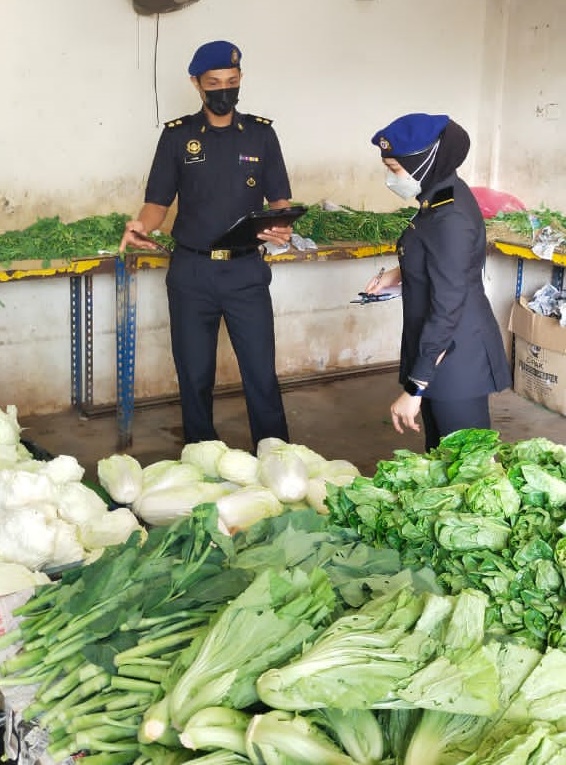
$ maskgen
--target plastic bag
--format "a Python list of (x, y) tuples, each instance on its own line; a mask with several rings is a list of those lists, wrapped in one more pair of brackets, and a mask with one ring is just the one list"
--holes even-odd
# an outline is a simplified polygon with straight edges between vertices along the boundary
[(532, 299), (527, 304), (530, 309), (543, 316), (550, 317), (557, 317), (561, 326), (566, 327), (566, 291), (561, 291), (552, 285), (547, 283), (541, 288), (535, 292)]
[(516, 212), (526, 210), (525, 205), (516, 197), (510, 194), (485, 187), (471, 187), (471, 190), (479, 206), (484, 218), (491, 218), (500, 213)]

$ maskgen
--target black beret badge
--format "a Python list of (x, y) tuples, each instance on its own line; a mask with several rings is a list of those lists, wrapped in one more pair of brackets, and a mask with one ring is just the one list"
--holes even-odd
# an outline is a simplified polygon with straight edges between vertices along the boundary
[(201, 142), (197, 139), (192, 139), (187, 142), (186, 147), (187, 155), (185, 158), (185, 164), (191, 164), (195, 162), (203, 162), (205, 158)]

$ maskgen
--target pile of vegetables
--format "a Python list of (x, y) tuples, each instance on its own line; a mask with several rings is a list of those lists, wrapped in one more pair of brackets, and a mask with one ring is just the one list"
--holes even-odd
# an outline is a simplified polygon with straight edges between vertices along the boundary
[(164, 749), (182, 750), (183, 758), (188, 758), (177, 733), (168, 726), (169, 713), (163, 709), (167, 691), (171, 692), (171, 711), (180, 726), (190, 713), (232, 700), (244, 709), (258, 700), (253, 681), (264, 671), (285, 662), (311, 640), (344, 608), (366, 600), (370, 582), (377, 589), (400, 567), (396, 553), (383, 554), (360, 542), (347, 529), (328, 529), (325, 519), (310, 509), (266, 520), (233, 538), (219, 531), (216, 507), (208, 503), (168, 526), (152, 528), (144, 541), (136, 531), (124, 546), (108, 548), (92, 565), (64, 572), (59, 582), (42, 587), (17, 613), (23, 617), (18, 629), (0, 639), (0, 650), (20, 639), (24, 647), (0, 666), (0, 687), (5, 694), (14, 686), (37, 684), (36, 701), (25, 711), (25, 719), (35, 720), (50, 732), (52, 758), (59, 762), (80, 749), (95, 753), (113, 752), (111, 759), (85, 759), (85, 764), (109, 762), (163, 762)]
[(37, 572), (60, 567), (92, 558), (104, 547), (126, 541), (134, 530), (142, 528), (140, 523), (128, 507), (121, 507), (110, 512), (107, 502), (94, 489), (83, 483), (84, 470), (73, 456), (61, 455), (48, 461), (36, 460), (20, 439), (21, 430), (15, 405), (8, 405), (5, 411), (0, 411), (0, 595), (20, 590), (46, 580), (46, 575)]
[(358, 211), (344, 205), (338, 210), (326, 210), (321, 204), (310, 205), (307, 212), (295, 222), (293, 228), (296, 233), (305, 238), (310, 238), (318, 244), (326, 244), (334, 242), (349, 241), (364, 242), (377, 245), (395, 242), (406, 228), (409, 221), (415, 214), (417, 208), (411, 207), (403, 208), (394, 212), (384, 213), (368, 211)]
[(163, 460), (144, 467), (131, 455), (115, 454), (98, 462), (98, 476), (100, 484), (115, 502), (127, 505), (145, 523), (151, 526), (167, 525), (182, 515), (190, 514), (193, 508), (207, 502), (216, 503), (221, 527), (226, 534), (245, 529), (262, 518), (279, 515), (286, 510), (312, 507), (325, 514), (326, 484), (342, 485), (350, 483), (360, 472), (351, 462), (342, 459), (328, 460), (304, 445), (287, 443), (278, 438), (266, 438), (259, 442), (256, 455), (229, 447), (223, 442), (217, 440), (185, 445), (178, 460)]
[[(182, 458), (143, 468), (120, 454), (99, 463), (99, 480), (124, 503), (137, 506), (151, 484), (180, 493), (177, 470), (187, 486), (197, 482), (227, 489), (227, 493), (174, 514), (167, 508), (167, 521), (106, 550), (92, 564), (63, 572), (61, 581), (40, 587), (18, 611), (19, 627), (0, 639), (0, 651), (18, 650), (0, 664), (0, 690), (9, 698), (10, 690), (29, 684), (35, 699), (24, 712), (25, 721), (47, 730), (51, 757), (61, 763), (79, 752), (85, 765), (179, 765), (190, 762), (213, 765), (563, 765), (566, 761), (565, 626), (566, 448), (541, 438), (505, 444), (492, 430), (466, 430), (449, 435), (429, 455), (399, 449), (391, 460), (379, 462), (373, 479), (351, 474), (340, 484), (325, 478), (324, 514), (309, 506), (303, 487), (327, 462), (308, 448), (267, 439), (253, 456), (214, 441), (184, 448)], [(278, 493), (281, 510), (253, 522), (254, 512), (228, 529), (221, 516), (221, 501), (251, 486)]]
[[(21, 230), (11, 230), (0, 234), (0, 262), (8, 264), (15, 260), (39, 260), (47, 266), (52, 260), (85, 257), (94, 257), (100, 252), (109, 252), (116, 253), (124, 231), (124, 227), (130, 216), (116, 212), (111, 214), (90, 216), (68, 223), (63, 223), (58, 216), (47, 218), (40, 218), (28, 227)], [(167, 247), (171, 242), (171, 238), (161, 233), (156, 239)]]
[(524, 763), (563, 763), (565, 652), (550, 648), (543, 653), (518, 642), (491, 639), (484, 630), (487, 595), (468, 589), (456, 595), (443, 595), (431, 571), (401, 569), (398, 553), (362, 542), (352, 530), (332, 525), (313, 510), (300, 510), (264, 520), (231, 538), (219, 531), (215, 504), (206, 504), (168, 526), (151, 529), (144, 543), (137, 531), (124, 546), (109, 548), (90, 566), (65, 572), (60, 582), (42, 587), (20, 610), (20, 627), (0, 640), (0, 650), (20, 639), (19, 653), (0, 664), (0, 690), (9, 697), (11, 687), (35, 684), (35, 699), (23, 715), (49, 732), (49, 754), (58, 763), (79, 752), (84, 765), (222, 764), (329, 765), (455, 765)]
[(497, 431), (472, 429), (457, 432), (443, 439), (439, 447), (426, 455), (398, 449), (393, 460), (379, 462), (374, 478), (357, 477), (349, 487), (329, 487), (327, 502), (333, 522), (354, 528), (365, 541), (399, 550), (403, 566), (431, 566), (445, 592), (457, 593), (466, 588), (474, 588), (489, 594), (486, 627), (491, 635), (510, 636), (543, 651), (547, 645), (566, 648), (566, 586), (566, 447), (540, 437), (511, 444), (501, 442)]
[(54, 259), (68, 259), (72, 257), (95, 256), (99, 250), (116, 251), (129, 216), (117, 213), (107, 215), (91, 216), (66, 224), (62, 222), (58, 216), (49, 218), (40, 218), (28, 227), (22, 230), (7, 231), (0, 235), (0, 262), (10, 262), (14, 260), (35, 259), (48, 262)]
[[(59, 216), (40, 218), (25, 229), (6, 231), (0, 235), (0, 263), (10, 263), (16, 260), (39, 260), (47, 266), (52, 260), (96, 256), (100, 251), (116, 253), (129, 215), (116, 212), (105, 215), (94, 215), (64, 224)], [(308, 206), (308, 212), (294, 223), (294, 231), (302, 237), (311, 239), (320, 245), (346, 241), (361, 242), (375, 245), (390, 244), (398, 239), (415, 213), (416, 208), (408, 207), (389, 212), (360, 211), (344, 205), (335, 210), (329, 210), (319, 203)], [(499, 231), (504, 229), (530, 242), (533, 236), (533, 221), (539, 229), (548, 226), (557, 232), (566, 233), (566, 216), (556, 211), (542, 208), (534, 210), (500, 213), (486, 221), (487, 230)], [(174, 243), (170, 235), (155, 232), (156, 240), (170, 249)]]

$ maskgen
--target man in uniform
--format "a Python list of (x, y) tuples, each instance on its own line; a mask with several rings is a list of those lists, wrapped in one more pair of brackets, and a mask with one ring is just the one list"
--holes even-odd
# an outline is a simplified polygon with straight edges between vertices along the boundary
[[(269, 119), (235, 111), (241, 80), (241, 50), (229, 41), (214, 41), (198, 47), (188, 68), (189, 75), (203, 102), (200, 112), (167, 122), (161, 135), (146, 186), (145, 202), (136, 220), (128, 221), (120, 248), (154, 246), (137, 236), (159, 228), (175, 198), (179, 207), (171, 233), (176, 243), (166, 278), (173, 354), (179, 383), (185, 443), (218, 439), (213, 422), (213, 395), (219, 326), (223, 316), (240, 368), (254, 449), (261, 438), (276, 437), (289, 441), (287, 425), (275, 368), (274, 319), (270, 294), (271, 270), (262, 257), (263, 245), (222, 251), (212, 249), (212, 243), (243, 215), (261, 209), (266, 199), (271, 209), (289, 207), (291, 192), (279, 141)], [(292, 232), (289, 226), (267, 229), (258, 238), (281, 246), (289, 241)]]

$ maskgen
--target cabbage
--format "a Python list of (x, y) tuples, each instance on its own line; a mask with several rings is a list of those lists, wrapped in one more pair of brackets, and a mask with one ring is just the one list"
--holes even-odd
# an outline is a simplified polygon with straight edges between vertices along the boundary
[(272, 450), (287, 446), (287, 442), (279, 438), (275, 437), (266, 437), (268, 438), (261, 439), (258, 443), (256, 451), (256, 456), (259, 458), (265, 455)]
[(270, 489), (281, 502), (290, 503), (299, 502), (305, 498), (308, 487), (308, 476), (306, 464), (292, 451), (285, 449), (270, 451), (259, 459), (259, 477), (262, 484)]
[(88, 521), (78, 529), (78, 535), (81, 543), (87, 550), (92, 550), (126, 542), (132, 533), (142, 528), (134, 514), (125, 506), (105, 513), (100, 519)]
[(13, 467), (20, 459), (20, 453), (17, 445), (0, 444), (0, 469)]
[(228, 449), (227, 445), (223, 442), (218, 440), (211, 440), (195, 443), (190, 443), (185, 445), (181, 454), (181, 461), (191, 463), (201, 469), (206, 477), (215, 478), (220, 477), (217, 467), (217, 463), (219, 459)]
[(84, 558), (85, 551), (79, 540), (77, 533), (77, 526), (60, 519), (57, 519), (51, 522), (51, 527), (55, 529), (54, 545), (51, 559), (47, 562), (51, 566), (61, 566), (82, 561)]
[(81, 481), (85, 472), (84, 468), (80, 465), (75, 457), (66, 455), (60, 455), (46, 462), (39, 462), (39, 472), (48, 477), (54, 484), (62, 484), (74, 481)]
[(2, 533), (0, 537), (0, 561), (19, 563), (31, 569), (40, 569), (52, 560), (55, 544), (56, 529), (41, 511), (30, 506), (9, 512), (5, 512), (2, 518)]
[(325, 458), (305, 445), (299, 444), (286, 444), (284, 448), (289, 452), (300, 458), (303, 463), (305, 464), (309, 477), (316, 475), (319, 467), (328, 461)]
[(231, 490), (220, 482), (194, 481), (182, 486), (174, 486), (170, 488), (154, 489), (143, 493), (133, 504), (133, 511), (137, 516), (150, 525), (154, 526), (169, 525), (180, 516), (190, 514), (193, 508), (200, 504), (216, 502), (219, 498)]
[(126, 454), (114, 454), (107, 458), (99, 460), (97, 468), (99, 481), (101, 485), (108, 493), (114, 501), (120, 504), (132, 504), (142, 491), (142, 467), (136, 458)]
[(104, 516), (108, 511), (107, 505), (101, 497), (93, 490), (81, 483), (77, 482), (70, 482), (59, 487), (57, 503), (57, 514), (59, 518), (73, 524), (80, 526), (92, 520), (96, 522)]
[(19, 443), (21, 430), (17, 418), (17, 407), (13, 405), (8, 405), (5, 412), (0, 409), (0, 444), (16, 447)]
[(320, 514), (329, 514), (329, 509), (325, 502), (328, 493), (327, 484), (331, 484), (337, 486), (346, 486), (352, 483), (352, 476), (348, 475), (335, 476), (328, 480), (320, 476), (309, 478), (306, 496), (305, 498), (308, 505), (314, 509)]
[(226, 480), (241, 485), (253, 485), (259, 483), (259, 461), (257, 457), (241, 449), (233, 449), (227, 448), (219, 458), (217, 464), (218, 475)]
[(219, 516), (229, 533), (234, 533), (239, 530), (246, 529), (263, 518), (276, 516), (283, 512), (283, 505), (269, 489), (262, 486), (251, 486), (242, 487), (216, 500), (216, 504)]
[(55, 504), (57, 497), (57, 488), (46, 474), (15, 469), (5, 469), (0, 471), (0, 508), (10, 511), (25, 507), (32, 507), (45, 504)]
[(338, 485), (345, 485), (346, 481), (339, 482), (332, 480), (337, 477), (343, 478), (349, 476), (351, 484), (353, 478), (360, 476), (360, 471), (355, 465), (347, 460), (340, 459), (334, 460), (325, 460), (314, 465), (310, 473), (310, 477), (322, 477)]
[(174, 486), (182, 486), (194, 481), (200, 481), (204, 479), (204, 474), (201, 468), (191, 463), (172, 460), (163, 460), (146, 466), (142, 472), (142, 492), (145, 493), (150, 490), (157, 489), (170, 488)]
[(0, 562), (0, 597), (14, 593), (23, 590), (33, 588), (40, 585), (47, 584), (51, 581), (47, 575), (41, 572), (31, 570), (22, 564), (9, 562)]
[(530, 464), (525, 464), (521, 466), (521, 471), (526, 481), (526, 486), (521, 490), (524, 492), (535, 490), (535, 491), (542, 492), (547, 496), (549, 506), (558, 508), (566, 506), (566, 481), (551, 474), (538, 465)]

